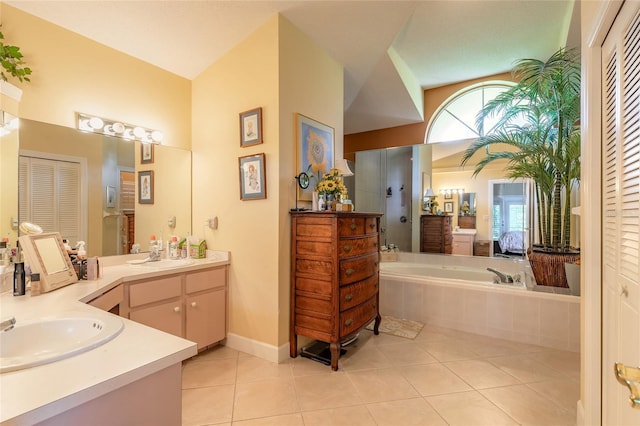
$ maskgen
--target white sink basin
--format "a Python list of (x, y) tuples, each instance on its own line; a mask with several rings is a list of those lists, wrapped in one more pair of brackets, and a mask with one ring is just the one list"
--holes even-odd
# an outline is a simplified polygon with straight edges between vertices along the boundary
[(124, 325), (121, 319), (112, 315), (81, 314), (77, 315), (65, 314), (65, 315), (42, 318), (23, 322), (18, 321), (13, 329), (0, 333), (0, 373), (23, 369), (53, 362), (85, 352), (104, 344), (116, 337), (122, 330)]

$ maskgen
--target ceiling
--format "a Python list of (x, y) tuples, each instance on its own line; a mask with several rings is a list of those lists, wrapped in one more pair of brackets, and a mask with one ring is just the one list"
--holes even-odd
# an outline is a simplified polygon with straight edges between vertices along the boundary
[(2, 0), (17, 8), (186, 78), (193, 79), (276, 13), (284, 16), (344, 66), (344, 130), (347, 134), (419, 122), (423, 119), (422, 90), (508, 71), (518, 58), (546, 58), (562, 46), (579, 46), (579, 3), (572, 0), (444, 1), (320, 1), (316, 0), (276, 1), (161, 0), (98, 1), (84, 0), (68, 1)]

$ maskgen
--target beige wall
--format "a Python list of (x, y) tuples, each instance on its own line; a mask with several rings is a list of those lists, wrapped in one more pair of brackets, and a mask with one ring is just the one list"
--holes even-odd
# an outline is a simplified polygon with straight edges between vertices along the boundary
[[(18, 85), (24, 91), (19, 107), (19, 117), (41, 122), (75, 129), (75, 114), (80, 111), (160, 130), (165, 134), (161, 151), (168, 146), (190, 151), (191, 145), (191, 81), (119, 52), (4, 4), (0, 3), (3, 35), (13, 43), (19, 46), (33, 72), (30, 83)], [(189, 151), (183, 151), (180, 157), (158, 154), (153, 165), (141, 165), (137, 156), (136, 170), (156, 170), (155, 205), (151, 206), (136, 204), (136, 240), (145, 248), (151, 233), (169, 235), (173, 233), (183, 235), (191, 229), (190, 190), (191, 175)], [(103, 185), (100, 168), (89, 160), (89, 192), (100, 196), (89, 199), (89, 223), (88, 232), (89, 254), (102, 245), (101, 234), (96, 230), (101, 229)], [(178, 227), (173, 231), (166, 225), (169, 215), (176, 215)], [(89, 152), (87, 156), (91, 157), (98, 154)], [(57, 149), (57, 144), (46, 151)], [(98, 219), (101, 224), (91, 224)], [(137, 145), (136, 156), (140, 152)]]
[(20, 107), (20, 117), (75, 128), (75, 112), (84, 112), (160, 130), (165, 134), (164, 144), (189, 149), (191, 136), (190, 120), (191, 116), (191, 81), (124, 54), (9, 6), (0, 2), (3, 33), (6, 39), (19, 46), (33, 72), (30, 83), (18, 85), (24, 92)]
[[(295, 113), (299, 112), (335, 127), (337, 136), (342, 134), (342, 68), (281, 16), (276, 15), (193, 81), (193, 217), (195, 234), (207, 238), (208, 247), (232, 251), (232, 266), (230, 274), (230, 332), (271, 345), (282, 345), (288, 341), (289, 283), (289, 209), (294, 206), (295, 144)], [(263, 200), (240, 201), (238, 157), (265, 152), (266, 161), (267, 198)], [(239, 141), (239, 113), (257, 107), (263, 107), (263, 144), (241, 149)], [(219, 217), (219, 230), (200, 229), (199, 225), (211, 214)], [(342, 155), (342, 139), (337, 137), (335, 153)]]

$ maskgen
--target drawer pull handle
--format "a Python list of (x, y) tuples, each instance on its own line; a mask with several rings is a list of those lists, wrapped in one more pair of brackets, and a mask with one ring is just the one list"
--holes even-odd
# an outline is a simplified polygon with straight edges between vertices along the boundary
[(354, 223), (353, 222), (350, 226), (350, 228), (353, 232), (354, 231), (357, 229), (357, 225)]
[(372, 223), (369, 225), (371, 229), (374, 229), (375, 228), (375, 224), (373, 223)]
[(346, 274), (347, 276), (351, 276), (355, 271), (356, 270), (349, 268), (351, 269), (347, 269), (346, 271)]
[(349, 294), (345, 295), (345, 300), (347, 301), (351, 301), (353, 299), (353, 295), (352, 294)]
[(173, 311), (177, 313), (180, 312), (180, 308), (181, 307), (177, 306), (173, 308)]
[(348, 245), (345, 245), (343, 249), (344, 251), (348, 253), (352, 250), (352, 246)]
[(377, 247), (378, 245), (377, 241), (376, 243), (375, 241), (373, 244), (374, 247)]
[(198, 304), (194, 301), (195, 302), (191, 302), (191, 307), (195, 308), (197, 305)]
[(353, 320), (351, 319), (347, 319), (345, 322), (345, 326), (349, 326), (353, 324)]

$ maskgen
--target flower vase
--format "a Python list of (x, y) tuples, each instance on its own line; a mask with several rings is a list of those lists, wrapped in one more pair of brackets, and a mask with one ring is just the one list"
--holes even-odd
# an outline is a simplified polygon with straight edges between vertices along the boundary
[(333, 194), (326, 194), (326, 210), (329, 210), (334, 211), (336, 207), (336, 202), (335, 195)]

